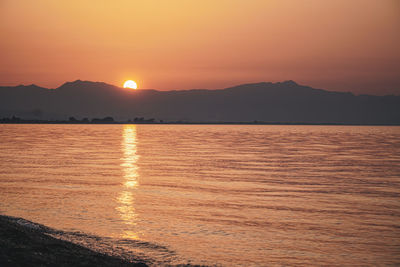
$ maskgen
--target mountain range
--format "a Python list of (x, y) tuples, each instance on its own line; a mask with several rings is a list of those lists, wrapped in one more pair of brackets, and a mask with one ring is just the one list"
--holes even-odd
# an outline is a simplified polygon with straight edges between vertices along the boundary
[(267, 82), (248, 84), (217, 90), (194, 89), (190, 90), (159, 91), (155, 90), (137, 90), (127, 89), (100, 82), (78, 81), (68, 82), (55, 89), (48, 89), (34, 85), (9, 87), (0, 87), (0, 117), (18, 116), (27, 119), (44, 119), (51, 120), (66, 119), (71, 116), (78, 118), (99, 118), (110, 116), (117, 120), (126, 120), (138, 117), (152, 118), (165, 121), (209, 122), (250, 122), (257, 121), (271, 123), (328, 123), (351, 124), (400, 124), (400, 96), (389, 95), (385, 96), (363, 95), (355, 95), (349, 92), (334, 92), (300, 85), (293, 81), (288, 81), (273, 83)]

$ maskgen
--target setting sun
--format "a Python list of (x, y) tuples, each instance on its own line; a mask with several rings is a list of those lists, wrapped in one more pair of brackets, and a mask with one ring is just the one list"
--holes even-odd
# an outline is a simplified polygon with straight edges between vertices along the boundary
[(137, 89), (137, 85), (135, 81), (131, 80), (127, 80), (124, 84), (123, 86), (124, 88)]

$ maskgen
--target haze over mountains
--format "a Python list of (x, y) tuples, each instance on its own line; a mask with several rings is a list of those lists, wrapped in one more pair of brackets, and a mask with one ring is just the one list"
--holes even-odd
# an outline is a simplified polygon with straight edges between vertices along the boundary
[(273, 83), (266, 82), (262, 83), (246, 84), (220, 90), (195, 90), (173, 91), (139, 90), (126, 89), (103, 83), (77, 80), (73, 82), (68, 82), (55, 89), (46, 89), (35, 85), (10, 87), (0, 87), (0, 117), (17, 116), (26, 119), (46, 119), (50, 120), (63, 119), (73, 116), (78, 119), (111, 116), (118, 120), (126, 120), (138, 117), (153, 118), (166, 121), (210, 122), (251, 122), (255, 121), (289, 123), (332, 123), (355, 124), (400, 124), (400, 96), (390, 96), (355, 95), (351, 93), (333, 92), (300, 85), (292, 81)]

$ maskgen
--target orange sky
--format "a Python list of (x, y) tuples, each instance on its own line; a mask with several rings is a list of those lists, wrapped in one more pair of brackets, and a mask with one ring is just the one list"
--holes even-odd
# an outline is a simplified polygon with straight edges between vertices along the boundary
[(105, 82), (121, 86), (126, 79), (136, 80), (140, 88), (152, 88), (162, 90), (198, 88), (222, 88), (248, 82), (294, 80), (299, 83), (325, 89), (378, 94), (395, 93), (400, 95), (400, 1), (396, 0), (223, 0), (62, 0), (0, 0), (0, 85), (35, 84), (51, 88), (57, 87), (66, 81), (79, 79)]

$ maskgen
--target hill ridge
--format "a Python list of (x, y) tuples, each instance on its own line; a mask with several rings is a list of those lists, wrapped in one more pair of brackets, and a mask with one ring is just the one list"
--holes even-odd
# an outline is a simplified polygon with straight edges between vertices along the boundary
[(154, 118), (165, 121), (218, 122), (234, 121), (238, 122), (251, 121), (300, 123), (334, 123), (357, 124), (400, 124), (400, 96), (393, 96), (355, 95), (350, 92), (329, 91), (298, 84), (294, 81), (249, 83), (222, 89), (197, 89), (162, 91), (151, 89), (131, 90), (101, 82), (76, 80), (71, 82), (67, 82), (55, 89), (47, 89), (33, 85), (10, 87), (0, 87), (0, 117), (18, 116), (23, 118), (44, 119), (65, 119), (71, 116), (82, 118), (106, 117), (111, 116), (119, 120), (126, 120), (138, 117)]

